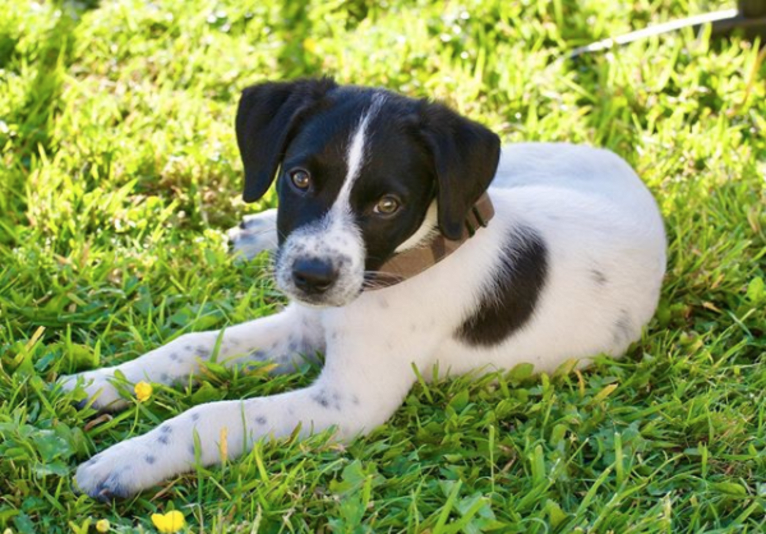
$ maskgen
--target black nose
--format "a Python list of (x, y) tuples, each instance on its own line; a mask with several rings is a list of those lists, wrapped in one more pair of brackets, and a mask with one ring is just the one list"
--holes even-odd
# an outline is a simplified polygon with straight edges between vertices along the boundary
[(293, 281), (298, 288), (307, 293), (316, 294), (324, 292), (332, 286), (337, 279), (338, 274), (330, 262), (317, 259), (302, 259), (294, 262), (292, 273)]

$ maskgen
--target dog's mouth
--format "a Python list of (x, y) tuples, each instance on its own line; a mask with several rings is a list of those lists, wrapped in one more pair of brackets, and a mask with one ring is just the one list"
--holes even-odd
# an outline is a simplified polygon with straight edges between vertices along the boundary
[(310, 296), (312, 295), (298, 294), (288, 294), (293, 301), (296, 301), (305, 306), (318, 309), (344, 307), (355, 299), (345, 300), (338, 300), (333, 298)]
[(339, 307), (345, 306), (355, 300), (362, 292), (361, 285), (357, 290), (339, 289), (328, 289), (327, 291), (320, 293), (298, 289), (293, 285), (284, 286), (277, 281), (277, 284), (284, 293), (293, 300), (310, 307), (318, 308)]

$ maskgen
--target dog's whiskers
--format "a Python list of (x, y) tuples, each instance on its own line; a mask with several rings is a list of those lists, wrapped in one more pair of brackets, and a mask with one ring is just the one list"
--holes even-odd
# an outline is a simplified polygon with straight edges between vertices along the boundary
[(400, 280), (401, 276), (393, 273), (389, 273), (384, 271), (377, 271), (365, 270), (363, 273), (366, 281), (369, 277), (372, 279), (377, 279), (379, 280), (387, 278), (391, 280)]
[(380, 271), (364, 271), (364, 279), (361, 287), (366, 290), (374, 290), (389, 287), (395, 283), (401, 281), (401, 276), (391, 273)]

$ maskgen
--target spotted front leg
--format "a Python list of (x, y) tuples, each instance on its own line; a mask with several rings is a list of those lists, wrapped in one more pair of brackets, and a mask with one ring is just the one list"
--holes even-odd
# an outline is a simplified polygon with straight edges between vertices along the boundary
[[(219, 463), (224, 450), (230, 460), (249, 450), (255, 441), (268, 436), (287, 437), (299, 426), (302, 436), (334, 427), (342, 439), (351, 438), (373, 429), (387, 420), (400, 405), (416, 377), (413, 365), (425, 376), (435, 361), (435, 353), (445, 333), (437, 327), (408, 329), (413, 323), (411, 317), (389, 314), (389, 307), (365, 306), (363, 314), (354, 309), (324, 310), (322, 319), (327, 339), (325, 364), (318, 379), (309, 387), (272, 396), (241, 400), (216, 402), (200, 405), (164, 423), (153, 431), (107, 449), (79, 468), (76, 475), (76, 483), (82, 491), (99, 498), (129, 495), (159, 483), (165, 479), (193, 469), (197, 457), (204, 466)], [(221, 448), (223, 438), (227, 445)]]
[(219, 363), (229, 366), (249, 361), (272, 361), (279, 365), (271, 372), (278, 373), (291, 371), (307, 357), (314, 357), (317, 351), (324, 351), (323, 332), (314, 311), (292, 304), (282, 313), (228, 328), (222, 332), (216, 331), (187, 334), (134, 360), (115, 366), (64, 377), (60, 381), (65, 389), (72, 389), (81, 382), (95, 408), (113, 410), (124, 408), (127, 403), (120, 395), (114, 384), (115, 373), (120, 371), (130, 383), (145, 381), (166, 384), (181, 382), (198, 373), (201, 364), (215, 357)]
[[(233, 459), (250, 449), (255, 441), (269, 435), (279, 437), (287, 436), (300, 424), (303, 435), (335, 426), (340, 430), (341, 437), (352, 437), (384, 422), (401, 402), (414, 375), (396, 388), (384, 389), (379, 385), (355, 381), (342, 383), (321, 379), (311, 387), (279, 395), (242, 401), (224, 401), (200, 405), (170, 420), (148, 433), (113, 446), (81, 465), (75, 475), (77, 489), (95, 498), (105, 500), (115, 497), (126, 497), (155, 485), (170, 477), (192, 470), (198, 458), (202, 465), (219, 464), (223, 455)], [(220, 446), (225, 439), (226, 447)]]

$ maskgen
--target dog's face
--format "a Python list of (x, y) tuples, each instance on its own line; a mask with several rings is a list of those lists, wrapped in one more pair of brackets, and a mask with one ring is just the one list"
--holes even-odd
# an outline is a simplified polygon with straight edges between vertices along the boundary
[(439, 229), (450, 239), (461, 236), (465, 215), (493, 178), (499, 155), (499, 140), (489, 130), (460, 116), (441, 105), (410, 99), (383, 90), (336, 86), (332, 81), (326, 79), (257, 85), (244, 91), (237, 118), (237, 134), (246, 174), (244, 199), (249, 202), (262, 196), (276, 176), (279, 204), (277, 224), (280, 244), (276, 261), (276, 282), (291, 298), (315, 306), (343, 306), (357, 297), (364, 288), (366, 275), (374, 272), (414, 235), (426, 235), (422, 228), (434, 224), (425, 220), (431, 204), (437, 200)]

